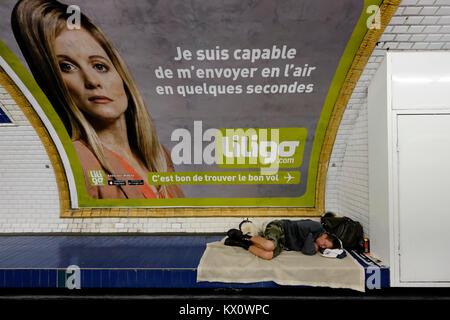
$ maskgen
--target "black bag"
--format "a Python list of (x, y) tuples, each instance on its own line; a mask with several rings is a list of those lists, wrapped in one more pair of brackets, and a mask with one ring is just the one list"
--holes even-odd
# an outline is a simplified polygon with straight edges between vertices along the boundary
[(338, 217), (334, 214), (330, 212), (326, 212), (321, 218), (321, 223), (326, 232), (333, 234), (339, 238), (342, 242), (343, 247), (346, 249), (362, 249), (364, 246), (364, 238), (362, 225), (358, 222), (351, 219), (347, 217)]

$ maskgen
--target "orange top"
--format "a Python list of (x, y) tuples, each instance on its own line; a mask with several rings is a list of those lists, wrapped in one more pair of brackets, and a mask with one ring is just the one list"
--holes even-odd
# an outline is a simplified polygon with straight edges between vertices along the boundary
[[(125, 168), (129, 174), (130, 174), (134, 175), (135, 179), (142, 180), (144, 180), (144, 185), (138, 185), (139, 190), (140, 190), (146, 199), (160, 198), (164, 198), (163, 197), (158, 191), (157, 195), (153, 190), (147, 183), (130, 165), (122, 158), (117, 154), (115, 152), (111, 151), (118, 159)], [(171, 198), (170, 194), (168, 194), (168, 198)]]

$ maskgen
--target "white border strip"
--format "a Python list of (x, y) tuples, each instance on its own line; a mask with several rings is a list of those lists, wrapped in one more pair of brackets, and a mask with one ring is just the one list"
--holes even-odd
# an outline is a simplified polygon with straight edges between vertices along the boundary
[(3, 58), (0, 55), (0, 65), (21, 91), (32, 106), (44, 124), (56, 146), (57, 149), (63, 163), (63, 166), (67, 177), (71, 202), (71, 206), (74, 208), (78, 208), (78, 201), (76, 187), (72, 170), (71, 169), (70, 163), (64, 148), (53, 126), (49, 120), (39, 104), (31, 93), (21, 80)]

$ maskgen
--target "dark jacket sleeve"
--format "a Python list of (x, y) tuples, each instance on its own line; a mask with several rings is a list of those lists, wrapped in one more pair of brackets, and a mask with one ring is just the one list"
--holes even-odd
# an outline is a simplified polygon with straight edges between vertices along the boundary
[(308, 225), (309, 233), (310, 231), (313, 235), (313, 237), (317, 237), (316, 238), (324, 233), (325, 231), (320, 223), (315, 221), (310, 221), (310, 223)]
[(312, 233), (309, 233), (305, 241), (302, 249), (301, 252), (306, 255), (314, 255), (316, 252), (315, 246), (314, 242), (315, 243)]

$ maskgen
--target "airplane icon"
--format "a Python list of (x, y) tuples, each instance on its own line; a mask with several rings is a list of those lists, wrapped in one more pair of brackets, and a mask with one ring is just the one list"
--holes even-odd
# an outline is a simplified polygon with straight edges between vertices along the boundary
[(289, 183), (294, 177), (289, 174), (291, 173), (288, 172), (286, 177), (284, 178), (287, 179), (286, 183)]

